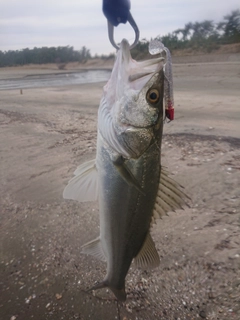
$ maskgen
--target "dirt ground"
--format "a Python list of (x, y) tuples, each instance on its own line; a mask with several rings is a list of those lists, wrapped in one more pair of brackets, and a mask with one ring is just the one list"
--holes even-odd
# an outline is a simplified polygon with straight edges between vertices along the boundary
[[(21, 96), (19, 90), (0, 91), (0, 304), (0, 320), (23, 320), (34, 319), (41, 320), (106, 319), (137, 320), (160, 319), (164, 320), (203, 319), (240, 319), (240, 89), (240, 63), (233, 61), (223, 62), (174, 64), (175, 93), (175, 121), (165, 124), (162, 149), (163, 163), (174, 175), (174, 179), (185, 186), (185, 192), (191, 197), (190, 208), (173, 213), (159, 221), (152, 231), (161, 260), (160, 267), (150, 272), (131, 269), (126, 279), (127, 299), (126, 303), (117, 303), (109, 291), (86, 292), (95, 282), (103, 279), (106, 266), (93, 258), (80, 254), (80, 246), (99, 234), (97, 203), (79, 203), (63, 200), (62, 191), (78, 165), (95, 157), (97, 111), (104, 83), (78, 85), (69, 87), (26, 89)], [(0, 69), (0, 79), (17, 77), (18, 69)], [(30, 71), (21, 69), (21, 76)], [(40, 73), (38, 69), (30, 73)]]

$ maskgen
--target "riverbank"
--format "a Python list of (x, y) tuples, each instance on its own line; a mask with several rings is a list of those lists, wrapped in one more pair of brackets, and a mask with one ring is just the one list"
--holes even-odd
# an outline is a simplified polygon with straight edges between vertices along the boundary
[[(185, 191), (191, 198), (190, 207), (165, 217), (154, 226), (152, 232), (161, 261), (159, 268), (144, 272), (131, 268), (126, 280), (127, 303), (117, 304), (110, 292), (102, 290), (91, 293), (85, 291), (105, 276), (105, 264), (80, 253), (83, 244), (97, 237), (99, 232), (98, 208), (96, 203), (76, 203), (62, 199), (62, 191), (78, 165), (96, 156), (97, 113), (104, 83), (82, 84), (71, 86), (36, 88), (21, 90), (1, 90), (0, 95), (0, 181), (0, 221), (1, 225), (0, 242), (0, 283), (1, 287), (0, 314), (2, 319), (73, 320), (137, 319), (142, 320), (159, 319), (163, 320), (180, 319), (236, 320), (240, 318), (239, 296), (240, 223), (239, 219), (240, 197), (240, 114), (239, 110), (240, 92), (240, 65), (236, 62), (190, 63), (173, 65), (175, 94), (175, 121), (165, 124), (162, 149), (162, 161), (174, 178), (185, 187)], [(29, 69), (6, 69), (5, 74), (20, 76), (49, 73), (49, 69)], [(57, 69), (50, 69), (54, 73)]]
[[(60, 70), (57, 64), (28, 65), (13, 67), (8, 67), (0, 68), (0, 79), (19, 78), (30, 75), (61, 74), (81, 72), (83, 70), (111, 70), (114, 63), (114, 59), (101, 59), (91, 59), (84, 63), (72, 62), (65, 65), (64, 69)], [(214, 53), (210, 53), (208, 54), (200, 52), (195, 53), (186, 51), (176, 51), (172, 58), (173, 64), (205, 63), (240, 63), (240, 58), (239, 45), (234, 45), (233, 49), (231, 45)]]

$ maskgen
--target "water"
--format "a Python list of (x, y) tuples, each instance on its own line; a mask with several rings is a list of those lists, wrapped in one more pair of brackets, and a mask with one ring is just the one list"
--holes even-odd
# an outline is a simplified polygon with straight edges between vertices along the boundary
[(111, 70), (88, 70), (77, 73), (69, 73), (38, 75), (30, 75), (23, 78), (16, 79), (12, 79), (0, 80), (0, 90), (5, 90), (20, 89), (28, 88), (51, 87), (55, 87), (80, 84), (88, 83), (105, 82), (109, 79)]

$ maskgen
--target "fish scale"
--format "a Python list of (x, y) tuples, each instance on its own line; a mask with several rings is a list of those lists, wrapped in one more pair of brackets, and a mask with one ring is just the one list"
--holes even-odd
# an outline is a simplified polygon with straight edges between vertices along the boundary
[(117, 298), (122, 301), (126, 300), (125, 279), (132, 262), (138, 267), (145, 269), (150, 269), (159, 265), (160, 260), (153, 240), (150, 234), (152, 223), (169, 211), (181, 208), (186, 197), (178, 184), (168, 177), (168, 173), (161, 166), (161, 147), (163, 124), (164, 73), (162, 58), (138, 62), (132, 59), (128, 42), (123, 40), (118, 51), (112, 74), (104, 89), (98, 112), (98, 131), (96, 159), (79, 166), (75, 173), (75, 177), (70, 180), (63, 193), (64, 198), (80, 201), (98, 200), (99, 206), (100, 228), (100, 234), (98, 238), (86, 244), (81, 248), (83, 253), (92, 255), (99, 259), (106, 261), (107, 265), (106, 275), (103, 281), (90, 289), (97, 289), (109, 287)]

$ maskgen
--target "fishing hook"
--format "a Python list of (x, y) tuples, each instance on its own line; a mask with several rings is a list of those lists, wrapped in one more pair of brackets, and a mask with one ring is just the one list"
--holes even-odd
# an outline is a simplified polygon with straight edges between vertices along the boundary
[(130, 47), (130, 49), (131, 49), (136, 46), (139, 40), (139, 37), (140, 33), (137, 25), (130, 12), (130, 6), (131, 8), (130, 0), (103, 0), (103, 5), (102, 9), (104, 14), (107, 19), (108, 23), (108, 35), (110, 42), (114, 48), (119, 49), (119, 47), (116, 43), (114, 39), (114, 27), (117, 27), (120, 23), (124, 23), (129, 22), (135, 33), (135, 39), (133, 43)]
[[(137, 44), (139, 40), (140, 33), (137, 25), (130, 12), (129, 11), (128, 17), (128, 21), (134, 30), (135, 34), (135, 40), (131, 46), (130, 45), (130, 49), (134, 48)], [(108, 19), (108, 35), (110, 42), (112, 45), (112, 46), (118, 50), (119, 50), (119, 46), (115, 43), (114, 36), (114, 27)]]

